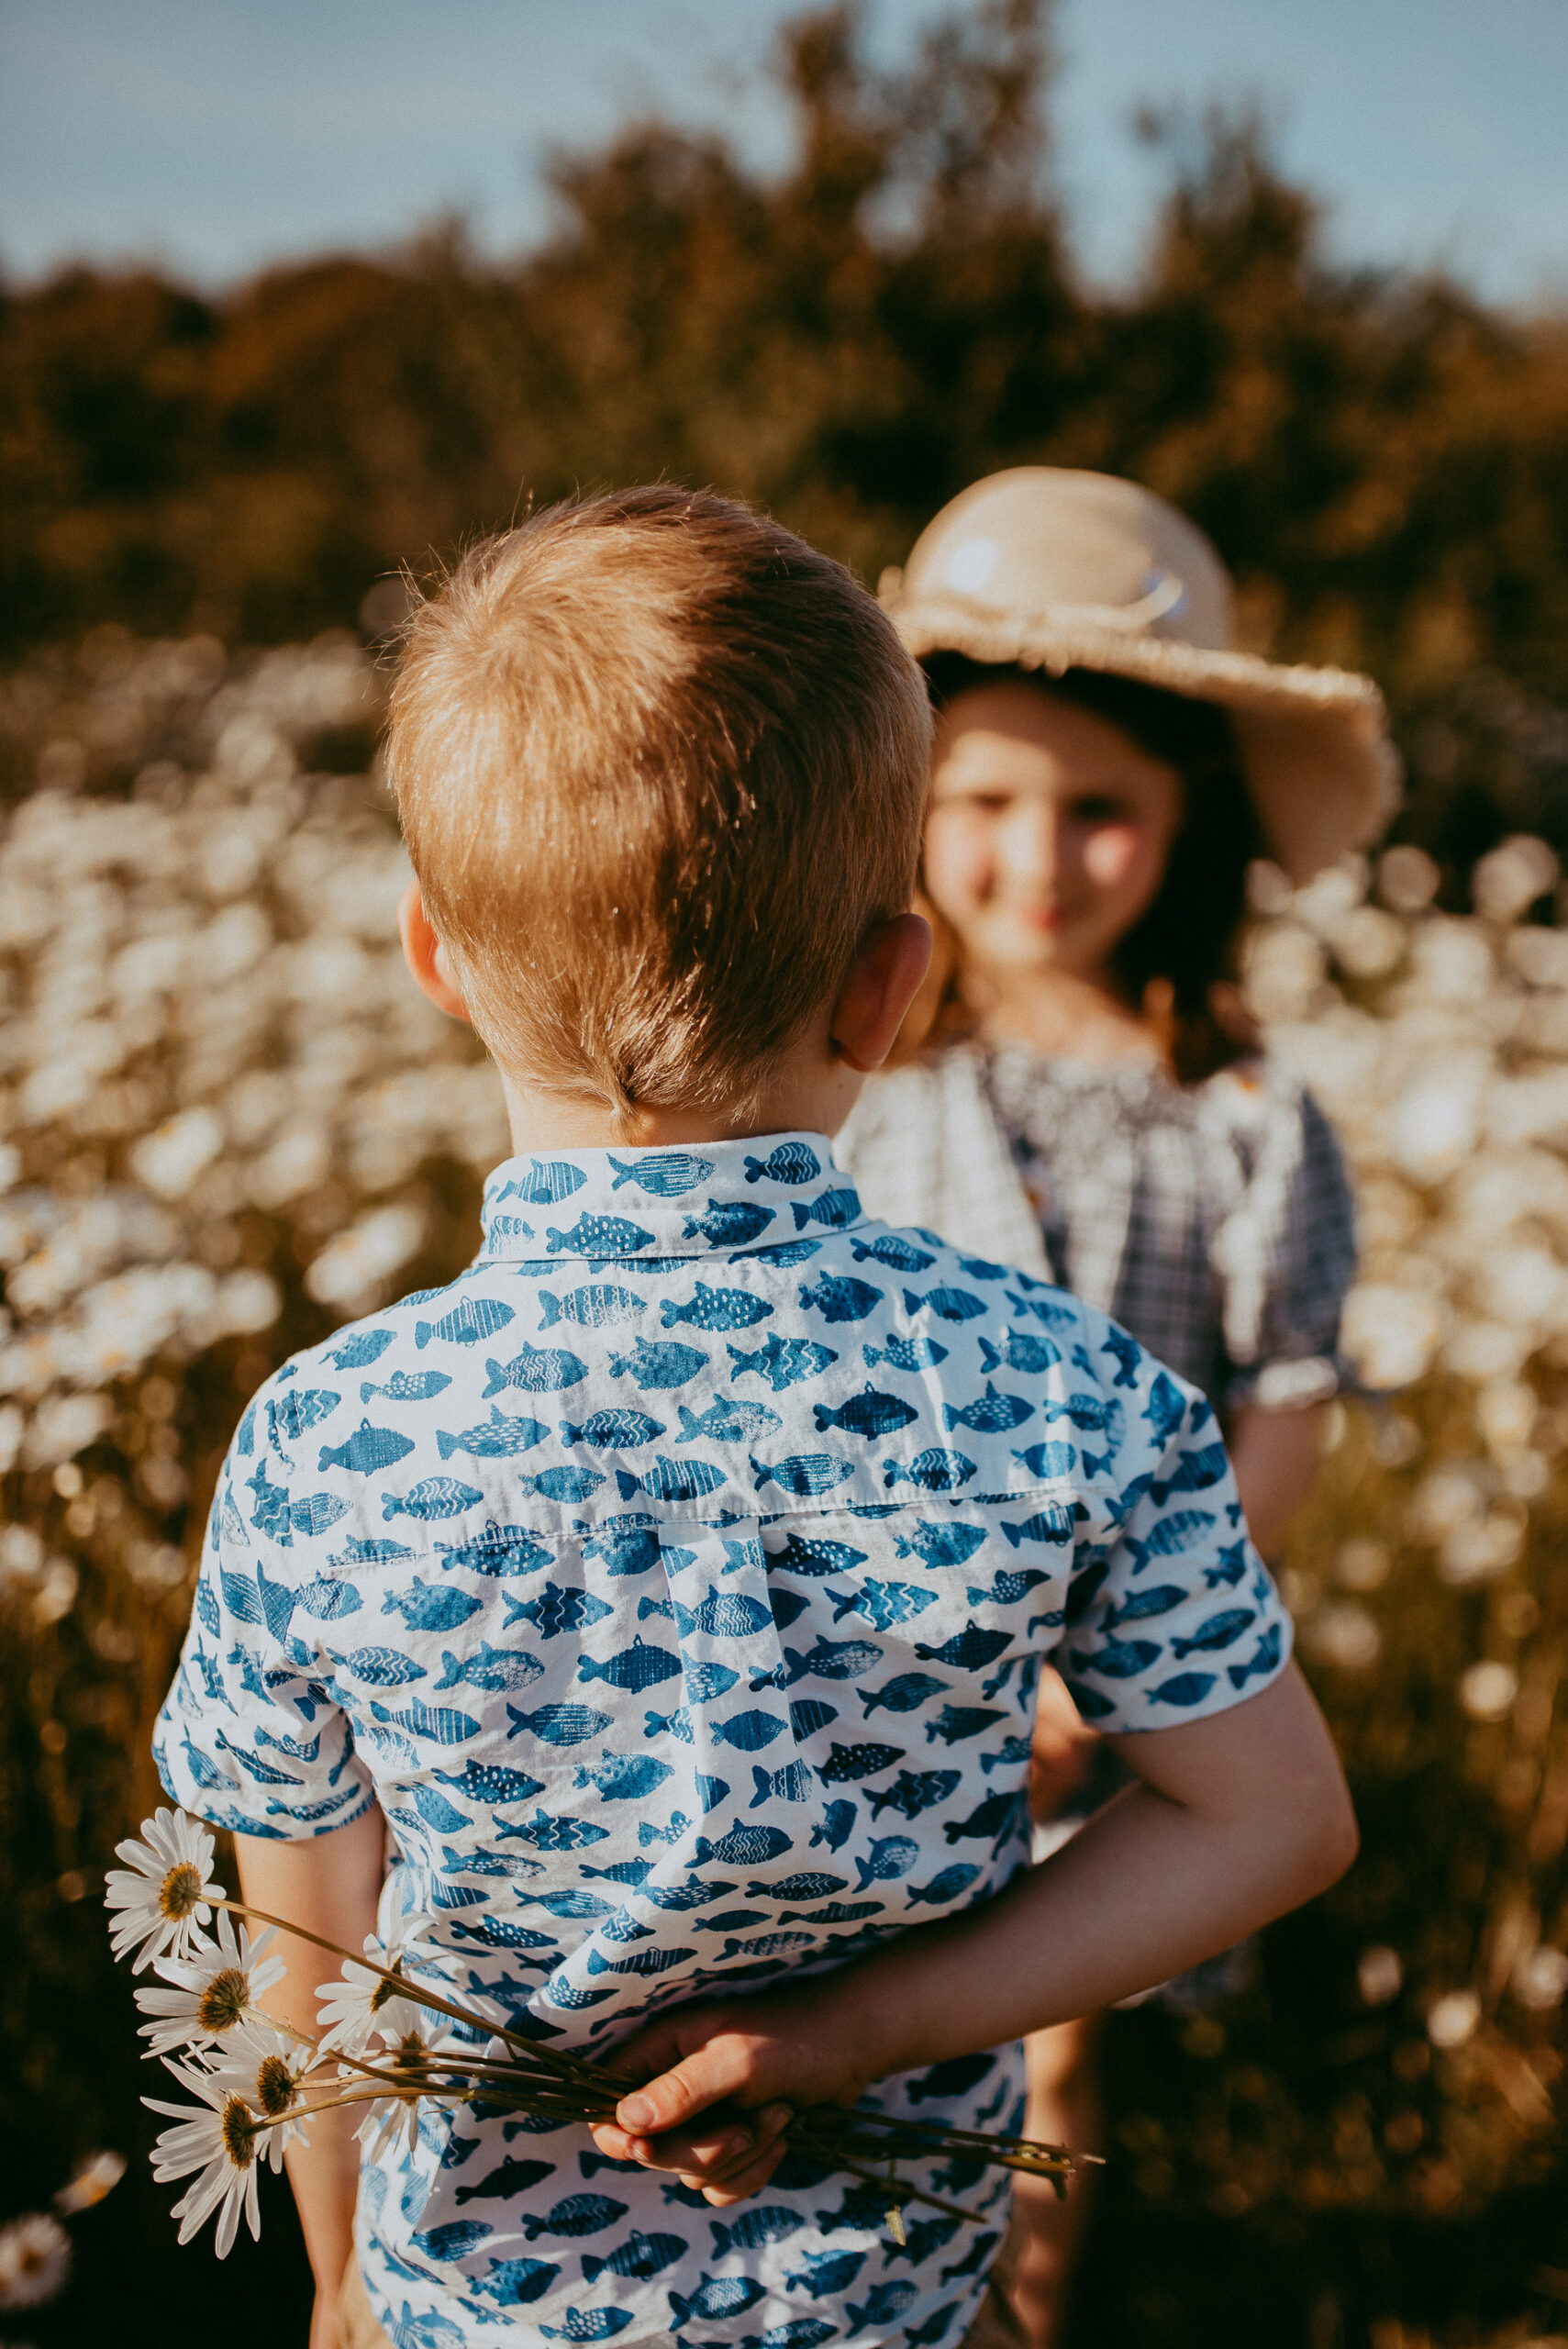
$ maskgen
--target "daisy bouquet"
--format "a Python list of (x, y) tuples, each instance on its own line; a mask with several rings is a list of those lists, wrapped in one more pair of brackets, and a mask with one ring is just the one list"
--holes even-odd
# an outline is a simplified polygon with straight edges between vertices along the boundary
[[(258, 2171), (264, 2161), (280, 2169), (285, 2150), (322, 2111), (363, 2106), (360, 2136), (376, 2152), (401, 2131), (413, 2143), (421, 2104), (478, 2104), (564, 2125), (610, 2121), (628, 2083), (568, 2053), (540, 2044), (511, 2026), (502, 2009), (482, 1998), (449, 1998), (420, 1937), (432, 1920), (408, 1919), (391, 1943), (368, 1936), (359, 1955), (230, 1897), (212, 1875), (216, 1845), (209, 1831), (184, 1813), (161, 1809), (116, 1854), (127, 1865), (106, 1875), (113, 1951), (160, 1979), (137, 1992), (149, 2055), (161, 2058), (190, 2101), (142, 2100), (174, 2123), (159, 2136), (152, 2158), (158, 2180), (193, 2179), (174, 2207), (183, 2243), (216, 2213), (217, 2254), (228, 2254), (242, 2215), (259, 2235)], [(898, 2161), (952, 2155), (1050, 2178), (1060, 2194), (1079, 2160), (1063, 2149), (997, 2133), (961, 2131), (863, 2109), (809, 2107), (795, 2112), (785, 2135), (793, 2152), (873, 2184), (885, 2195), (890, 2226), (902, 2241), (902, 2206), (916, 2200), (970, 2221), (976, 2216), (898, 2177)], [(337, 1977), (318, 1985), (318, 2028), (314, 2032), (280, 2021), (261, 2001), (286, 1970), (271, 1946), (281, 1930), (339, 1960)]]

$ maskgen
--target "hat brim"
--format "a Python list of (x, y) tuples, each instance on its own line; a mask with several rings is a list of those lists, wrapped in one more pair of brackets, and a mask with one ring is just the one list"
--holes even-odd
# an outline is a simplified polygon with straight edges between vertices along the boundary
[(895, 590), (886, 600), (890, 618), (907, 651), (918, 661), (943, 651), (959, 653), (981, 663), (1062, 673), (1075, 667), (1120, 675), (1192, 698), (1216, 702), (1232, 710), (1249, 781), (1273, 854), (1295, 881), (1303, 882), (1340, 853), (1370, 843), (1385, 829), (1400, 802), (1400, 761), (1387, 736), (1384, 696), (1372, 679), (1334, 667), (1273, 663), (1256, 655), (1202, 648), (1171, 638), (1057, 621), (1030, 622), (981, 608), (963, 598), (900, 597)]

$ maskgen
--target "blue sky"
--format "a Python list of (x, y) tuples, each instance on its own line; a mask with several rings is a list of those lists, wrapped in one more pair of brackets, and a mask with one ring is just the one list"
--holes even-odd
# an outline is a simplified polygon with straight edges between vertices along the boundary
[[(795, 0), (0, 0), (0, 256), (7, 272), (28, 277), (70, 255), (154, 257), (209, 284), (320, 246), (381, 245), (447, 206), (470, 210), (484, 243), (509, 249), (540, 235), (550, 217), (539, 167), (550, 144), (592, 145), (628, 114), (651, 109), (725, 128), (750, 157), (771, 166), (785, 153), (786, 123), (761, 72)], [(1563, 0), (1062, 0), (1056, 28), (1063, 67), (1055, 99), (1059, 165), (1080, 255), (1095, 275), (1118, 277), (1135, 258), (1159, 168), (1128, 135), (1137, 106), (1252, 95), (1265, 106), (1287, 165), (1327, 199), (1334, 250), (1360, 262), (1445, 264), (1497, 299), (1568, 298), (1568, 8)], [(882, 0), (870, 10), (876, 46), (889, 53), (938, 8), (935, 0)]]

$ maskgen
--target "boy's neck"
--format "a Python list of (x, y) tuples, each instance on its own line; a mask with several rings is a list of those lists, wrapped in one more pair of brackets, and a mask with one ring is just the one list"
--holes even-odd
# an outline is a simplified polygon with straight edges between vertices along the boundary
[(829, 1043), (827, 1014), (784, 1054), (749, 1107), (731, 1114), (698, 1108), (642, 1107), (623, 1117), (600, 1098), (569, 1095), (540, 1085), (524, 1073), (501, 1070), (515, 1155), (553, 1150), (652, 1148), (741, 1140), (783, 1132), (835, 1133), (848, 1116), (865, 1079)]

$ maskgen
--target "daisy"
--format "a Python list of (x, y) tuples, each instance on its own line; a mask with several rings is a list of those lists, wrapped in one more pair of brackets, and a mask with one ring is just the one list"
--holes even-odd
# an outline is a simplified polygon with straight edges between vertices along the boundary
[(225, 1887), (208, 1879), (215, 1849), (211, 1833), (183, 1813), (161, 1809), (141, 1826), (145, 1842), (128, 1839), (117, 1846), (117, 1856), (129, 1864), (127, 1869), (108, 1871), (106, 1880), (106, 1907), (119, 1913), (110, 1930), (116, 1957), (138, 1950), (134, 1969), (139, 1972), (163, 1954), (185, 1959), (205, 1944), (201, 1929), (211, 1920), (211, 1903), (223, 1900)]
[(257, 2188), (258, 2118), (243, 2098), (201, 2069), (165, 2059), (177, 2079), (208, 2109), (172, 2105), (152, 2099), (141, 2099), (149, 2109), (170, 2116), (182, 2125), (161, 2133), (152, 2154), (153, 2176), (160, 2183), (200, 2172), (172, 2210), (181, 2221), (178, 2243), (186, 2243), (215, 2210), (218, 2212), (216, 2248), (218, 2257), (226, 2256), (234, 2241), (242, 2208), (253, 2238), (259, 2240), (260, 2218)]
[(41, 2212), (23, 2215), (0, 2230), (0, 2309), (12, 2310), (40, 2305), (55, 2298), (65, 2287), (71, 2266), (71, 2245), (65, 2231), (54, 2218)]
[(369, 1965), (346, 1957), (339, 1979), (316, 1986), (322, 2001), (317, 2019), (325, 2030), (320, 2047), (361, 2055), (374, 2037), (390, 2045), (422, 2028), (418, 2003), (400, 1996), (375, 1968), (401, 1972), (403, 1955), (426, 1921), (422, 1917), (408, 1921), (384, 1944), (374, 1934), (364, 1937), (363, 1951)]
[[(375, 2098), (355, 2134), (366, 2149), (367, 2159), (375, 2163), (402, 2138), (411, 2154), (417, 2141), (420, 2099), (417, 2092)], [(383, 2023), (377, 2023), (387, 2038), (391, 2062), (395, 2068), (406, 2066), (417, 2079), (422, 2068), (421, 2060), (434, 2035), (434, 2028), (441, 2019), (426, 2010), (409, 2007), (410, 2025), (394, 2043)], [(394, 1999), (392, 2006), (406, 2006), (407, 2002)]]
[(282, 2167), (284, 2149), (295, 2136), (304, 2141), (308, 2110), (301, 2101), (301, 2090), (310, 2072), (321, 2061), (317, 2049), (298, 2044), (264, 2018), (246, 2016), (227, 2033), (220, 2048), (205, 2065), (208, 2075), (272, 2122), (260, 2142), (258, 2152), (275, 2170)]
[(217, 1943), (205, 1944), (190, 1961), (159, 1960), (155, 1971), (166, 1981), (178, 1987), (167, 1989), (141, 1988), (136, 1993), (139, 2008), (154, 2020), (140, 2026), (140, 2035), (150, 2040), (149, 2055), (164, 2055), (178, 2046), (200, 2047), (218, 2042), (256, 2008), (258, 1997), (287, 1972), (282, 1958), (265, 1955), (276, 1930), (269, 1927), (254, 1943), (243, 1924), (237, 1931), (227, 1909), (219, 1914)]

